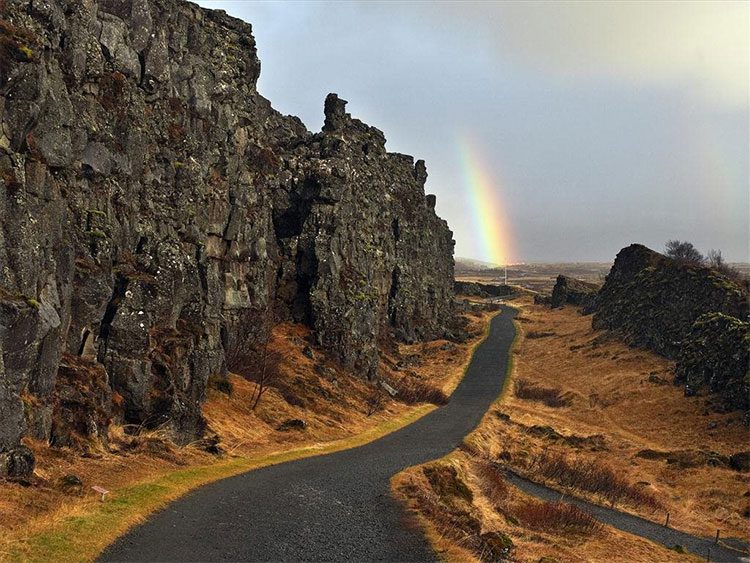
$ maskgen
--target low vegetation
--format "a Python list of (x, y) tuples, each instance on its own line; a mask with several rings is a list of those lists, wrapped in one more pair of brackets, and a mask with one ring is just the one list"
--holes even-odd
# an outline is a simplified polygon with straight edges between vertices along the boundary
[(467, 554), (480, 561), (496, 561), (509, 559), (514, 547), (513, 542), (509, 536), (497, 530), (483, 531), (483, 526), (477, 508), (473, 505), (474, 495), (461, 474), (454, 465), (436, 461), (422, 467), (421, 474), (417, 474), (398, 487), (399, 493), (409, 499), (411, 505), (421, 517), (426, 519), (441, 538), (458, 547), (449, 559), (466, 559)]
[(654, 495), (629, 482), (608, 465), (595, 460), (569, 457), (564, 454), (544, 451), (535, 459), (529, 470), (532, 475), (541, 476), (561, 486), (598, 495), (613, 505), (623, 503), (655, 510), (661, 508), (661, 504)]
[(20, 62), (27, 62), (33, 59), (38, 48), (39, 40), (34, 34), (27, 30), (15, 26), (11, 22), (4, 18), (7, 9), (5, 0), (0, 0), (0, 85), (5, 83), (8, 75), (14, 66)]
[(484, 495), (489, 501), (492, 507), (496, 510), (500, 510), (505, 504), (510, 494), (510, 490), (501, 470), (496, 464), (485, 460), (476, 459), (473, 469), (479, 480), (481, 490)]
[[(523, 334), (515, 348), (511, 390), (458, 449), (438, 463), (454, 466), (462, 482), (472, 491), (472, 502), (441, 499), (420, 467), (410, 468), (393, 479), (393, 489), (419, 521), (436, 550), (445, 560), (481, 560), (481, 552), (471, 540), (476, 534), (450, 532), (460, 506), (465, 527), (477, 519), (481, 533), (499, 533), (513, 542), (512, 559), (521, 561), (576, 560), (609, 561), (685, 561), (685, 555), (603, 525), (572, 503), (544, 503), (525, 494), (506, 477), (507, 469), (573, 497), (608, 506), (663, 524), (669, 512), (671, 527), (708, 538), (720, 528), (722, 537), (747, 537), (747, 475), (715, 461), (728, 459), (736, 452), (746, 450), (750, 435), (739, 412), (718, 412), (710, 407), (711, 397), (685, 398), (682, 390), (672, 385), (673, 363), (650, 352), (632, 348), (591, 328), (591, 320), (570, 307), (551, 310), (524, 296), (516, 301), (523, 309), (517, 320)], [(700, 463), (672, 463), (673, 451), (699, 451)], [(641, 458), (637, 453), (651, 448), (668, 454)], [(564, 402), (577, 408), (542, 408), (548, 401), (554, 406)], [(536, 336), (554, 332), (555, 337)]]
[(439, 406), (447, 404), (449, 400), (448, 396), (444, 391), (433, 384), (417, 378), (408, 376), (403, 376), (396, 385), (397, 392), (397, 398), (409, 405), (424, 403), (430, 403)]
[(570, 405), (570, 400), (563, 395), (562, 391), (558, 388), (548, 387), (533, 383), (524, 379), (516, 380), (515, 387), (515, 394), (518, 398), (526, 400), (541, 402), (552, 408), (558, 408), (565, 407)]
[(722, 274), (735, 281), (744, 284), (746, 287), (748, 283), (748, 276), (744, 275), (736, 268), (727, 263), (724, 259), (721, 250), (714, 249), (710, 249), (705, 256), (689, 241), (672, 240), (668, 240), (665, 244), (664, 254), (680, 263), (697, 266), (704, 265)]
[(544, 530), (564, 534), (590, 535), (598, 532), (602, 529), (602, 525), (588, 513), (574, 505), (562, 502), (529, 502), (516, 509), (515, 514), (524, 525), (535, 530)]
[[(246, 373), (212, 378), (203, 410), (209, 429), (206, 438), (181, 446), (172, 443), (167, 430), (111, 424), (106, 444), (88, 450), (85, 457), (74, 447), (50, 447), (45, 443), (26, 439), (37, 459), (36, 472), (25, 485), (0, 480), (0, 560), (94, 560), (103, 547), (127, 529), (169, 501), (202, 484), (268, 464), (359, 446), (396, 430), (431, 411), (435, 406), (427, 403), (408, 405), (346, 370), (312, 342), (309, 329), (288, 322), (274, 326), (267, 341), (267, 350), (279, 358), (277, 379), (267, 380), (262, 400), (258, 401), (257, 362)], [(421, 364), (413, 369), (421, 379), (432, 372), (436, 386), (444, 394), (456, 387), (474, 347), (482, 338), (491, 314), (467, 316), (467, 341), (460, 344), (440, 340), (412, 345), (396, 344), (383, 352), (381, 371), (389, 380), (396, 381), (406, 374), (394, 366), (405, 359), (419, 354)], [(105, 503), (91, 487), (100, 486), (110, 491)], [(238, 349), (235, 361), (246, 353)]]

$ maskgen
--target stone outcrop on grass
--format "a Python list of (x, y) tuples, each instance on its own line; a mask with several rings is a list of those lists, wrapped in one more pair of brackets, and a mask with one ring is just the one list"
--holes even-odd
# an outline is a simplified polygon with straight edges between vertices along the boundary
[(721, 393), (728, 408), (750, 409), (748, 377), (748, 292), (743, 284), (705, 266), (680, 263), (635, 243), (620, 252), (596, 299), (593, 328), (610, 330), (632, 345), (648, 348), (665, 357), (677, 360), (676, 382), (687, 385), (686, 391), (689, 395), (706, 385), (710, 391)]
[(503, 284), (488, 284), (479, 282), (459, 281), (455, 281), (454, 286), (454, 290), (457, 295), (464, 295), (484, 298), (497, 297), (504, 297), (512, 295), (515, 292), (511, 286)]
[[(2, 61), (0, 68), (0, 250), (0, 453), (16, 447), (23, 435), (69, 442), (71, 433), (87, 426), (96, 435), (110, 413), (100, 412), (90, 421), (73, 417), (71, 427), (54, 426), (55, 413), (86, 402), (78, 376), (89, 373), (97, 390), (96, 404), (110, 399), (98, 383), (105, 380), (118, 404), (111, 414), (129, 424), (170, 428), (178, 442), (188, 442), (205, 429), (200, 409), (209, 377), (225, 375), (225, 349), (248, 312), (273, 310), (313, 327), (316, 340), (363, 377), (376, 377), (378, 340), (392, 335), (409, 341), (441, 335), (450, 315), (453, 296), (452, 233), (435, 212), (435, 198), (423, 192), (427, 174), (424, 162), (386, 151), (384, 133), (349, 116), (343, 99), (331, 94), (325, 101), (323, 131), (311, 134), (297, 117), (280, 115), (256, 90), (260, 68), (250, 24), (179, 0), (121, 0), (24, 2), (9, 0), (0, 18)], [(85, 362), (60, 365), (63, 354), (85, 358)]]
[(592, 312), (593, 305), (600, 286), (596, 284), (579, 280), (562, 275), (558, 275), (557, 279), (550, 298), (550, 306), (554, 309), (568, 304), (580, 307), (583, 313), (587, 314)]

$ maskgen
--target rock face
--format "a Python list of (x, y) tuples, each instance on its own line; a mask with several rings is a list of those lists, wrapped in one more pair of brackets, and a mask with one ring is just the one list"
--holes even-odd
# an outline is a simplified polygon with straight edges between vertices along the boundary
[(748, 338), (747, 334), (748, 296), (745, 289), (725, 276), (707, 267), (682, 264), (635, 243), (620, 252), (596, 299), (593, 328), (613, 331), (633, 345), (646, 347), (665, 357), (677, 360), (677, 382), (686, 384), (688, 394), (703, 385), (723, 394), (730, 408), (746, 408), (750, 405), (748, 377)]
[(676, 382), (685, 385), (687, 394), (705, 386), (711, 391), (720, 393), (728, 408), (750, 410), (750, 323), (719, 313), (709, 313), (698, 318), (681, 344), (676, 366)]
[[(200, 409), (209, 376), (225, 374), (225, 350), (245, 312), (270, 310), (311, 325), (318, 340), (365, 377), (376, 377), (378, 339), (391, 335), (410, 340), (440, 335), (450, 315), (453, 296), (452, 232), (434, 212), (435, 198), (423, 193), (427, 175), (424, 162), (386, 151), (384, 134), (346, 114), (345, 101), (332, 94), (326, 99), (324, 131), (312, 135), (297, 118), (279, 114), (255, 89), (260, 69), (250, 25), (221, 13), (176, 0), (9, 0), (3, 15), (0, 75), (0, 319), (0, 452), (14, 450), (23, 434), (68, 442), (73, 434), (101, 435), (111, 415), (128, 423), (170, 427), (178, 441), (188, 441), (204, 431)], [(56, 414), (85, 404), (94, 416), (72, 417), (67, 427), (52, 422)], [(79, 390), (90, 383), (97, 389), (95, 397), (84, 398)]]
[(721, 313), (740, 319), (746, 319), (748, 315), (747, 294), (743, 289), (723, 275), (706, 267), (680, 264), (641, 245), (634, 244), (620, 251), (604, 284), (597, 297), (593, 322), (593, 328), (614, 331), (633, 345), (649, 348), (659, 354), (672, 359), (677, 358), (681, 343), (687, 336), (697, 318), (706, 313)]
[(587, 314), (591, 313), (599, 287), (596, 284), (574, 279), (560, 274), (557, 279), (550, 298), (550, 306), (553, 308), (561, 307), (566, 304), (569, 304), (581, 307), (583, 313)]
[(507, 285), (501, 284), (500, 285), (475, 282), (455, 281), (454, 286), (454, 290), (456, 294), (480, 297), (486, 298), (491, 297), (500, 297), (512, 295), (514, 291), (512, 287)]

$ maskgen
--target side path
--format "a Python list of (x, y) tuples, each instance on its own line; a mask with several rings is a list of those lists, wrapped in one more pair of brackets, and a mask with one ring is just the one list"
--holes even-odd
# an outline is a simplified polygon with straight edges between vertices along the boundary
[(514, 309), (504, 306), (502, 312), (492, 320), (488, 338), (477, 347), (462, 381), (454, 392), (448, 405), (434, 411), (409, 426), (359, 448), (267, 467), (207, 485), (176, 501), (112, 544), (100, 557), (107, 561), (233, 560), (272, 561), (433, 561), (437, 558), (418, 531), (402, 526), (403, 510), (389, 494), (389, 479), (407, 467), (441, 457), (452, 451), (479, 422), (502, 388), (507, 369), (510, 347), (515, 336)]
[[(695, 536), (666, 527), (633, 515), (565, 495), (562, 500), (567, 503), (575, 505), (584, 510), (603, 523), (630, 534), (636, 535), (671, 548), (679, 545), (694, 554), (711, 561), (722, 561), (733, 562), (750, 561), (750, 542), (734, 539), (723, 540), (717, 544), (714, 539)], [(509, 470), (505, 470), (507, 480), (525, 493), (545, 501), (555, 502), (561, 500), (561, 493), (555, 490), (531, 481)], [(724, 542), (732, 544), (736, 549), (723, 544)]]

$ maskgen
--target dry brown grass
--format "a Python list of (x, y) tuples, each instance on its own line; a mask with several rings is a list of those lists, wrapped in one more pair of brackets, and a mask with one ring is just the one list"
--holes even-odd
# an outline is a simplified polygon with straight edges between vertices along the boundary
[[(558, 561), (593, 562), (627, 562), (640, 561), (681, 562), (693, 560), (692, 556), (677, 553), (647, 541), (601, 525), (577, 507), (564, 503), (542, 503), (530, 497), (505, 481), (502, 472), (470, 448), (461, 448), (442, 460), (410, 468), (392, 478), (392, 489), (395, 495), (409, 510), (442, 560), (457, 561), (506, 560), (507, 554), (492, 559), (486, 545), (501, 538), (510, 538), (513, 543), (510, 561), (538, 563), (544, 556)], [(472, 492), (471, 503), (459, 495), (447, 493), (431, 483), (423, 474), (426, 467), (453, 467)], [(441, 487), (450, 491), (452, 487)]]
[[(707, 407), (707, 397), (685, 398), (680, 389), (660, 382), (671, 381), (672, 363), (646, 351), (630, 348), (605, 334), (591, 331), (590, 317), (582, 317), (573, 307), (554, 310), (534, 305), (528, 296), (517, 302), (522, 308), (517, 324), (522, 334), (514, 349), (512, 381), (528, 388), (552, 390), (534, 394), (543, 400), (530, 400), (515, 393), (506, 394), (488, 414), (462, 448), (445, 459), (459, 466), (473, 494), (472, 515), (480, 521), (483, 531), (498, 530), (514, 539), (514, 560), (536, 562), (545, 555), (563, 561), (682, 561), (694, 559), (690, 554), (681, 554), (605, 526), (592, 534), (577, 534), (536, 524), (528, 511), (542, 513), (556, 510), (539, 504), (505, 481), (501, 467), (505, 466), (574, 495), (609, 506), (614, 498), (618, 508), (663, 523), (667, 510), (670, 514), (670, 526), (709, 537), (721, 529), (721, 536), (750, 538), (750, 521), (742, 516), (750, 489), (750, 476), (712, 463), (671, 464), (672, 455), (649, 460), (635, 455), (644, 449), (679, 453), (680, 460), (689, 452), (704, 454), (689, 457), (710, 460), (748, 448), (750, 432), (742, 426), (740, 413), (718, 413)], [(433, 521), (434, 509), (422, 512), (419, 501), (430, 491), (414, 492), (430, 485), (419, 478), (418, 468), (411, 468), (393, 479), (394, 492), (418, 517), (432, 544), (449, 560), (467, 560), (478, 555), (453, 541)], [(568, 406), (550, 406), (542, 399), (563, 397)], [(525, 337), (530, 333), (544, 337)]]
[(663, 508), (662, 503), (651, 493), (640, 487), (634, 485), (620, 475), (616, 473), (612, 467), (599, 461), (584, 460), (580, 457), (571, 457), (559, 452), (549, 452), (545, 451), (538, 456), (528, 470), (529, 474), (536, 477), (541, 476), (561, 486), (566, 487), (600, 496), (611, 504), (627, 503), (637, 508), (644, 508), (655, 510)]
[(398, 391), (397, 397), (402, 401), (410, 405), (422, 403), (429, 403), (440, 406), (447, 404), (449, 399), (447, 394), (441, 389), (432, 384), (413, 377), (406, 376), (401, 378), (395, 386)]
[(520, 521), (527, 527), (532, 529), (549, 531), (560, 534), (573, 534), (587, 536), (599, 532), (603, 526), (588, 513), (574, 505), (562, 502), (530, 502), (516, 509), (515, 513)]
[[(657, 378), (671, 382), (673, 363), (647, 351), (629, 347), (604, 333), (592, 330), (590, 317), (581, 316), (574, 307), (552, 310), (524, 298), (521, 302), (523, 320), (517, 324), (525, 335), (532, 332), (555, 332), (558, 337), (538, 339), (522, 338), (518, 344), (513, 379), (525, 381), (534, 386), (558, 389), (571, 404), (564, 408), (552, 408), (514, 396), (507, 396), (500, 407), (508, 420), (495, 416), (487, 420), (487, 441), (491, 435), (503, 434), (503, 443), (486, 444), (495, 456), (503, 454), (514, 467), (524, 470), (543, 452), (557, 452), (577, 459), (579, 465), (604, 464), (626, 482), (663, 504), (663, 511), (654, 513), (652, 503), (627, 509), (661, 522), (668, 510), (673, 526), (709, 537), (720, 528), (725, 536), (750, 537), (750, 521), (741, 515), (746, 503), (745, 493), (750, 491), (750, 475), (707, 464), (686, 468), (665, 461), (639, 458), (636, 454), (645, 448), (668, 452), (698, 450), (726, 455), (749, 448), (750, 432), (741, 422), (741, 413), (717, 413), (707, 406), (708, 397), (686, 398), (679, 387), (658, 384)], [(570, 439), (558, 439), (548, 433), (529, 431), (534, 428), (546, 427)], [(708, 490), (722, 491), (721, 500), (706, 494)]]
[(569, 406), (571, 402), (569, 398), (563, 396), (562, 391), (557, 388), (541, 386), (524, 379), (520, 379), (515, 382), (515, 394), (517, 398), (534, 401), (541, 402), (550, 407), (557, 408)]

